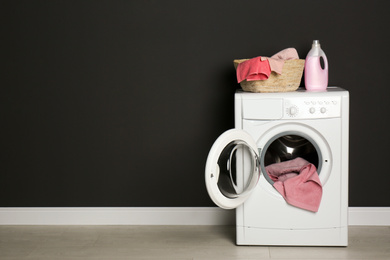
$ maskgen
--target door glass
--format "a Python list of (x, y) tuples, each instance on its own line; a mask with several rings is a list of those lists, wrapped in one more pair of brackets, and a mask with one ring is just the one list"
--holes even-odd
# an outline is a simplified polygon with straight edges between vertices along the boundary
[(228, 198), (236, 198), (249, 192), (253, 189), (257, 181), (259, 174), (259, 161), (255, 152), (243, 141), (233, 141), (226, 146), (221, 153), (218, 159), (219, 177), (217, 185), (222, 194)]
[[(289, 133), (277, 136), (268, 143), (264, 148), (262, 156), (262, 163), (261, 167), (264, 173), (266, 172), (265, 167), (272, 164), (286, 161), (294, 159), (300, 157), (313, 164), (317, 169), (318, 174), (320, 174), (321, 166), (321, 154), (319, 148), (311, 138), (307, 137), (297, 134), (287, 134)], [(272, 185), (274, 183), (267, 174), (263, 174)]]

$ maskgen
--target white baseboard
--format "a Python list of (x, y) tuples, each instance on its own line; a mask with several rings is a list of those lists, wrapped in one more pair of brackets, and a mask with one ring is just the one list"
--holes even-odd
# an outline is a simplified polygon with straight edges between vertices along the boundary
[(390, 226), (390, 207), (350, 207), (349, 210), (349, 225), (359, 225), (380, 226)]
[[(203, 207), (183, 207), (133, 208), (65, 208), (0, 208), (0, 225), (235, 225), (235, 210), (224, 210), (214, 207), (207, 208)], [(373, 225), (390, 226), (390, 207), (353, 207), (349, 209), (349, 225)]]
[(0, 208), (0, 225), (229, 225), (235, 223), (235, 218), (234, 211), (226, 211), (219, 208), (212, 207), (208, 208), (165, 207), (147, 208), (138, 207), (134, 208), (110, 207), (80, 208), (50, 208), (14, 208)]

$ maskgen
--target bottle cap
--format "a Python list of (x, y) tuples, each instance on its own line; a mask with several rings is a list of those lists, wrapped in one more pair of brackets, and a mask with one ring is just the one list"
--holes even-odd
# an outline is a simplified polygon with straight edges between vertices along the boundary
[(313, 40), (313, 44), (311, 45), (316, 46), (320, 46), (320, 41), (318, 40)]

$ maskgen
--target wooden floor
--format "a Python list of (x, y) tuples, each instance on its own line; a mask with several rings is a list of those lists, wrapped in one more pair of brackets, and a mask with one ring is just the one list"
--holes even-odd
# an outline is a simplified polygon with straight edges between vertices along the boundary
[(0, 226), (0, 259), (35, 259), (44, 260), (75, 259), (139, 259), (143, 260), (160, 259), (211, 259), (215, 260), (246, 259), (390, 259), (390, 227), (372, 227), (350, 226), (349, 231), (349, 247), (279, 247), (255, 246), (235, 246), (235, 227), (231, 226)]

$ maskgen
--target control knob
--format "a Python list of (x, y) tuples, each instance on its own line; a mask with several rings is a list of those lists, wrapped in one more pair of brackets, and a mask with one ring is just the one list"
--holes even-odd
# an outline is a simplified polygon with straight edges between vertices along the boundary
[(295, 106), (290, 106), (292, 107), (288, 108), (287, 113), (291, 116), (296, 116), (296, 115), (298, 112), (298, 108)]

